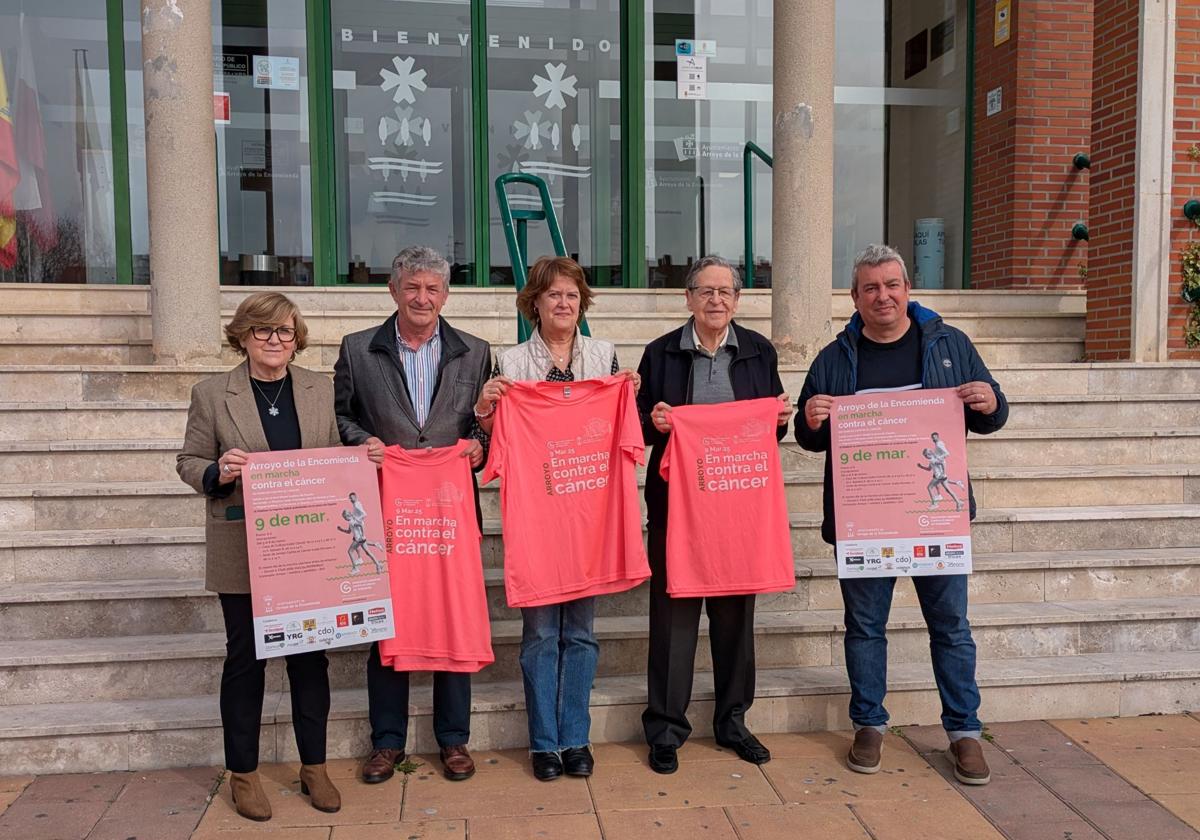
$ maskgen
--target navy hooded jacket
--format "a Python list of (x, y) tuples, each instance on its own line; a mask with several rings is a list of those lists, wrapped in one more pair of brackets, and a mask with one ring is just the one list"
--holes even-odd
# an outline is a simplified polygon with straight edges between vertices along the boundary
[[(1002, 428), (1008, 419), (1008, 402), (970, 340), (963, 332), (944, 323), (940, 315), (914, 301), (909, 301), (907, 314), (919, 327), (922, 350), (922, 386), (928, 389), (951, 388), (975, 381), (991, 384), (997, 399), (997, 410), (990, 416), (964, 406), (967, 431), (988, 435)], [(814, 452), (825, 452), (822, 537), (830, 545), (836, 542), (830, 452), (830, 432), (828, 418), (816, 432), (810, 429), (804, 419), (804, 405), (813, 395), (846, 396), (856, 393), (858, 376), (858, 346), (863, 324), (860, 314), (855, 312), (844, 330), (820, 352), (811, 365), (799, 397), (795, 428), (796, 440), (803, 449)], [(971, 519), (975, 519), (976, 507), (968, 476), (969, 507)]]

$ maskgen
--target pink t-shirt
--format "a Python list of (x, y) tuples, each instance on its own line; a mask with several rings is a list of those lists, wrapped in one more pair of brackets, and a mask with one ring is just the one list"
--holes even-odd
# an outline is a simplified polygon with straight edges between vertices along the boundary
[(480, 481), (503, 477), (500, 490), (505, 553), (504, 564), (508, 605), (518, 607), (561, 603), (582, 597), (629, 590), (650, 576), (643, 540), (635, 464), (643, 462), (644, 447), (632, 385), (623, 375), (577, 382), (515, 382), (498, 404), (488, 463)]
[(477, 523), (471, 465), (463, 453), (469, 442), (463, 440), (451, 447), (406, 450), (398, 446), (387, 447), (381, 473), (381, 495), (396, 635), (379, 643), (382, 663), (399, 671), (437, 671), (476, 672), (494, 661), (480, 547), (482, 537)]
[(673, 407), (671, 414), (673, 427), (661, 462), (660, 473), (668, 482), (667, 593), (673, 597), (702, 597), (792, 590), (795, 580), (786, 495), (776, 433), (780, 403), (774, 397), (714, 404)]

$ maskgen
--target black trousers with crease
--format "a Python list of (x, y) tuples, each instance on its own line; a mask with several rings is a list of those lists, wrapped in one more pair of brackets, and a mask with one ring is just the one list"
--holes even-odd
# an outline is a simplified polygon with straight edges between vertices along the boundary
[(755, 595), (744, 595), (703, 598), (672, 598), (666, 592), (666, 528), (650, 528), (648, 535), (648, 558), (652, 573), (649, 612), (648, 701), (642, 719), (646, 742), (650, 745), (682, 746), (693, 730), (686, 716), (691, 697), (701, 608), (708, 614), (715, 697), (713, 728), (715, 737), (720, 741), (735, 742), (749, 736), (744, 717), (753, 702), (755, 690), (754, 625)]

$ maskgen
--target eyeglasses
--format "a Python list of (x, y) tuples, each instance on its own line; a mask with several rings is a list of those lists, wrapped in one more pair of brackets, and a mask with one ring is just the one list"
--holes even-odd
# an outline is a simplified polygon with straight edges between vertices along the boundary
[(730, 287), (723, 287), (719, 288), (698, 286), (688, 289), (697, 295), (702, 300), (710, 301), (719, 298), (723, 301), (730, 302), (737, 296), (736, 290)]
[(251, 335), (257, 340), (265, 342), (269, 342), (273, 335), (277, 335), (281, 343), (289, 343), (296, 339), (296, 331), (294, 328), (285, 326), (278, 327), (260, 326), (255, 326), (251, 328)]

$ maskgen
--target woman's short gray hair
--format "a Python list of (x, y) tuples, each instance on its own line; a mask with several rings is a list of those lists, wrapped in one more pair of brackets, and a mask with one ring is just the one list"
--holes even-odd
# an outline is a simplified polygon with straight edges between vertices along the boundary
[(691, 264), (685, 278), (685, 287), (690, 290), (696, 288), (697, 276), (704, 270), (710, 267), (719, 267), (727, 269), (731, 274), (735, 292), (741, 292), (743, 285), (740, 269), (728, 260), (718, 255), (709, 255), (700, 258)]
[(885, 244), (870, 244), (856, 256), (853, 264), (851, 289), (855, 289), (857, 285), (857, 274), (860, 266), (874, 267), (891, 262), (899, 263), (905, 284), (909, 285), (909, 278), (906, 265), (902, 256), (895, 248)]
[(444, 283), (449, 284), (450, 266), (446, 259), (435, 249), (425, 246), (409, 246), (399, 252), (392, 262), (392, 270), (390, 279), (393, 283), (405, 276), (411, 276), (416, 273), (427, 272), (436, 274), (442, 277)]

